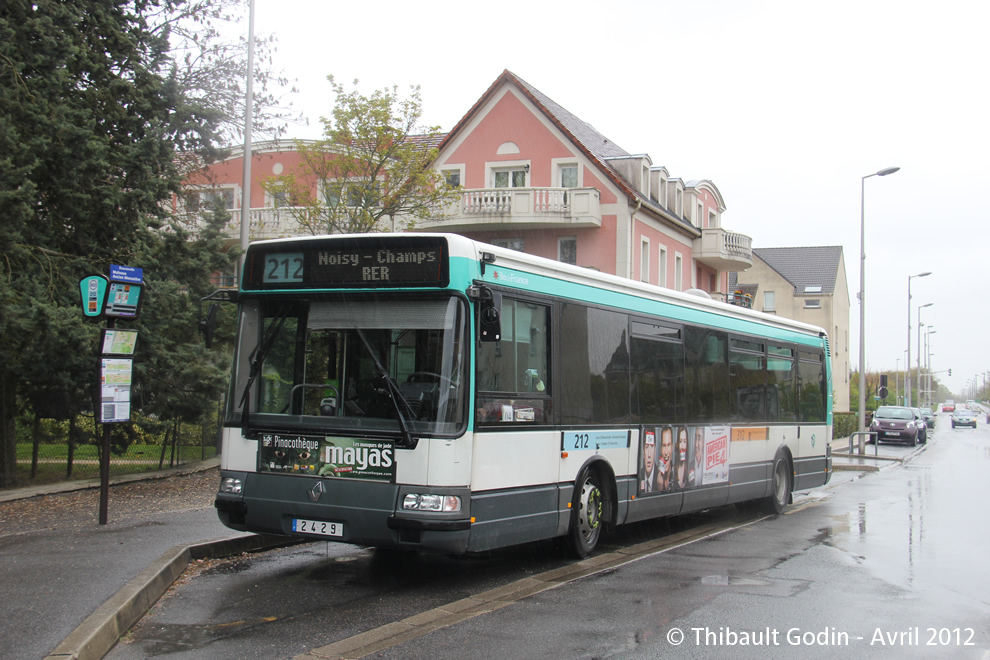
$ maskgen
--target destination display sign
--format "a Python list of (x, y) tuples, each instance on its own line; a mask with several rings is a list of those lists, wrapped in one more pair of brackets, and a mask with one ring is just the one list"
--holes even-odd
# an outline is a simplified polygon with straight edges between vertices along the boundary
[(361, 238), (329, 239), (322, 241), (281, 242), (249, 246), (245, 268), (245, 288), (251, 290), (333, 288), (363, 288), (397, 286), (447, 286), (449, 276), (446, 241), (441, 237), (375, 237), (370, 235)]

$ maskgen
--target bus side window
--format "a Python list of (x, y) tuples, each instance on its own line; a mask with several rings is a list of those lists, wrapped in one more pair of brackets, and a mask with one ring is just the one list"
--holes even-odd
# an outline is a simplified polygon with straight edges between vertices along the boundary
[(549, 364), (549, 326), (550, 310), (548, 306), (504, 297), (501, 306), (501, 340), (496, 342), (481, 342), (477, 350), (477, 388), (480, 393), (492, 393), (498, 396), (479, 396), (476, 413), (479, 423), (547, 423), (549, 404), (545, 399), (550, 395)]

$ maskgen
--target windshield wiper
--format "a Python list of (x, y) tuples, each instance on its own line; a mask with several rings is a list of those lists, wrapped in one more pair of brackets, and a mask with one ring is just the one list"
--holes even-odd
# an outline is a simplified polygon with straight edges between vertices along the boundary
[(406, 425), (405, 419), (401, 412), (400, 399), (408, 409), (412, 409), (410, 404), (400, 392), (398, 386), (382, 364), (362, 329), (358, 328), (356, 332), (380, 373), (388, 386), (390, 394), (389, 398), (393, 404), (397, 418), (397, 422), (402, 436), (401, 443), (397, 442), (396, 446), (412, 449), (416, 447), (417, 442), (411, 436)]
[(248, 378), (241, 397), (240, 403), (243, 408), (243, 427), (248, 428), (250, 403), (250, 390), (260, 371), (265, 358), (275, 342), (288, 315), (288, 306), (283, 305), (279, 310), (272, 323), (266, 331), (261, 341), (249, 357), (251, 367)]

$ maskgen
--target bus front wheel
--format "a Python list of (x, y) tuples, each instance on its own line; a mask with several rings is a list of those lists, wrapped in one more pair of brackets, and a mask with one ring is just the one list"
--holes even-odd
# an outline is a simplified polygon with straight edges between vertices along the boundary
[(604, 516), (605, 505), (603, 487), (600, 476), (594, 471), (584, 470), (575, 482), (575, 489), (572, 503), (571, 522), (569, 532), (569, 545), (572, 552), (579, 558), (587, 557), (595, 548), (599, 542), (605, 521)]

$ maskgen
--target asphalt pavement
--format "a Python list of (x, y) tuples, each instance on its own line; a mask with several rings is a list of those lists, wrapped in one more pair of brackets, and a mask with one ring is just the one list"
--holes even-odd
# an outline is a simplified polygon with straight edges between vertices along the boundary
[[(108, 525), (92, 524), (65, 526), (57, 518), (25, 531), (19, 530), (15, 520), (0, 519), (0, 617), (5, 623), (0, 629), (0, 658), (102, 658), (168, 589), (193, 560), (257, 551), (297, 542), (293, 539), (233, 532), (220, 523), (212, 506), (200, 502), (188, 510), (151, 511), (131, 516), (114, 515), (114, 496), (111, 488), (111, 517)], [(925, 449), (867, 445), (863, 454), (849, 452), (848, 439), (833, 441), (834, 469), (833, 484), (861, 477), (868, 472), (894, 466)], [(98, 489), (98, 482), (87, 481), (0, 491), (0, 507), (7, 502), (30, 502), (83, 489)], [(217, 470), (217, 459), (155, 475), (148, 487), (153, 499), (155, 489), (191, 473)], [(146, 475), (115, 478), (111, 484), (120, 485), (150, 478)]]

